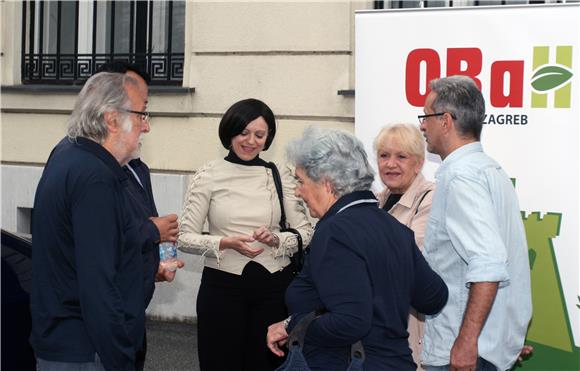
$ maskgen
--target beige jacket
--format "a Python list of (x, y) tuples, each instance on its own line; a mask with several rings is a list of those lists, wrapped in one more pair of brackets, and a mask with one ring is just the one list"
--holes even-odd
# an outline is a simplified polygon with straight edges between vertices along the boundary
[[(182, 252), (205, 255), (205, 266), (240, 275), (248, 262), (252, 260), (262, 265), (272, 273), (278, 271), (289, 264), (289, 258), (297, 249), (297, 237), (289, 232), (280, 232), (280, 205), (271, 170), (262, 166), (248, 166), (232, 163), (222, 159), (211, 162), (202, 167), (192, 178), (185, 198), (184, 209), (179, 221), (180, 227), (178, 246)], [(305, 247), (309, 242), (312, 232), (312, 227), (306, 215), (303, 202), (294, 195), (295, 179), (290, 169), (286, 166), (278, 166), (283, 185), (284, 205), (288, 225), (300, 232)], [(252, 242), (251, 247), (264, 247), (264, 252), (252, 259), (243, 255), (232, 249), (219, 250), (220, 239), (227, 236), (250, 235), (261, 226), (267, 226), (280, 240), (280, 247), (274, 248), (258, 242)], [(209, 234), (202, 234), (206, 220)]]
[[(401, 198), (388, 212), (400, 222), (410, 228), (415, 234), (415, 239), (418, 246), (422, 251), (424, 240), (424, 236), (426, 225), (431, 208), (435, 187), (434, 183), (426, 180), (423, 175), (419, 173), (407, 191), (403, 194)], [(381, 209), (390, 195), (390, 190), (386, 189), (377, 195), (379, 202)], [(429, 191), (423, 199), (422, 198), (428, 190)]]
[[(435, 184), (425, 179), (420, 172), (407, 191), (402, 196), (400, 200), (388, 212), (400, 222), (414, 231), (416, 243), (421, 251), (423, 249), (424, 235), (432, 203), (435, 188)], [(408, 326), (409, 338), (409, 343), (413, 353), (413, 359), (418, 366), (417, 370), (424, 370), (421, 366), (421, 362), (424, 316), (411, 309)], [(382, 208), (390, 194), (390, 190), (386, 189), (378, 195), (380, 208)]]

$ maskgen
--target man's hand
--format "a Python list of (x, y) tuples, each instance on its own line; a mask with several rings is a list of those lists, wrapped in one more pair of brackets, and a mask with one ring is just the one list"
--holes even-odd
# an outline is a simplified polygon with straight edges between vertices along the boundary
[[(155, 279), (156, 282), (161, 282), (165, 281), (168, 282), (172, 282), (174, 279), (176, 274), (176, 270), (171, 271), (164, 268), (162, 264), (159, 264)], [(177, 269), (180, 269), (184, 267), (184, 263), (181, 259), (176, 259), (177, 265)]]
[(270, 350), (275, 354), (280, 357), (284, 356), (284, 352), (279, 348), (284, 345), (287, 341), (288, 335), (285, 328), (284, 321), (282, 321), (277, 323), (273, 324), (268, 327), (267, 338), (267, 345)]
[(457, 337), (451, 350), (450, 359), (450, 369), (453, 371), (475, 371), (478, 357), (478, 339), (485, 322), (493, 304), (499, 286), (499, 282), (472, 282), (469, 291), (469, 297), (462, 324)]
[(232, 249), (243, 255), (244, 255), (250, 258), (253, 258), (262, 253), (265, 250), (262, 248), (253, 248), (247, 244), (255, 241), (253, 237), (245, 235), (239, 235), (241, 236), (223, 237), (220, 241), (219, 250)]
[(177, 215), (175, 214), (170, 214), (165, 216), (159, 217), (152, 217), (148, 218), (156, 225), (160, 235), (160, 242), (175, 242), (177, 239), (178, 230)]
[(517, 363), (520, 364), (530, 356), (533, 352), (533, 346), (529, 345), (524, 345), (522, 349), (521, 350), (520, 354), (518, 357)]
[(478, 357), (477, 338), (471, 339), (466, 339), (458, 337), (455, 341), (450, 353), (450, 370), (455, 371), (475, 371)]

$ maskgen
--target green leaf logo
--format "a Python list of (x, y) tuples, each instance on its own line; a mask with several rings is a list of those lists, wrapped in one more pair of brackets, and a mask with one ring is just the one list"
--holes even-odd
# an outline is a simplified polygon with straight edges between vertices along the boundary
[(573, 75), (573, 73), (567, 69), (556, 65), (545, 65), (537, 70), (532, 77), (531, 85), (536, 91), (543, 92), (550, 90), (555, 89), (563, 85), (569, 81)]

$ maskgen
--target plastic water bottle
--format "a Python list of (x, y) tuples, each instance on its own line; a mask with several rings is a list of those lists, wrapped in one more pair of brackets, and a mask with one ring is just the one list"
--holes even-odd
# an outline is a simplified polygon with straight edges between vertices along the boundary
[(177, 250), (174, 242), (164, 242), (159, 244), (160, 263), (163, 268), (169, 271), (175, 271), (177, 268)]

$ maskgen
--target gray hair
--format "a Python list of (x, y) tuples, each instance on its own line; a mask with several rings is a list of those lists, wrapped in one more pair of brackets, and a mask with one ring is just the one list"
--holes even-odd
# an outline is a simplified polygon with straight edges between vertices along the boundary
[(430, 87), (437, 95), (431, 107), (435, 112), (448, 112), (454, 116), (454, 121), (456, 125), (456, 129), (463, 137), (472, 137), (479, 141), (485, 117), (485, 102), (481, 92), (472, 79), (466, 76), (456, 75), (448, 77), (432, 80), (430, 83)]
[(326, 179), (332, 185), (335, 196), (339, 197), (355, 191), (369, 190), (374, 180), (374, 172), (369, 163), (362, 142), (351, 134), (338, 130), (325, 130), (313, 127), (307, 127), (304, 132), (302, 137), (289, 143), (286, 150), (288, 160), (297, 167), (302, 168), (307, 176), (316, 183)]
[[(102, 72), (94, 75), (88, 79), (78, 96), (67, 124), (67, 135), (71, 140), (75, 140), (78, 136), (88, 138), (102, 144), (109, 134), (107, 124), (104, 118), (104, 113), (108, 111), (115, 111), (122, 110), (128, 105), (129, 101), (125, 88), (125, 82), (133, 82), (133, 79), (127, 77), (123, 74), (115, 73)], [(127, 113), (122, 113), (125, 117)]]

